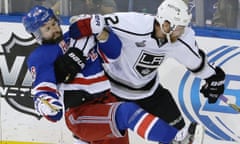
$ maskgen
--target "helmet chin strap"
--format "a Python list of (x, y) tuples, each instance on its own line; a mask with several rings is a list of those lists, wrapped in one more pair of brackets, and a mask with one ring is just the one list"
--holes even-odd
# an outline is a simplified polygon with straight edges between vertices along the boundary
[(38, 30), (36, 31), (32, 33), (31, 33), (35, 38), (40, 45), (42, 42), (42, 37), (40, 33), (40, 30)]
[(162, 33), (166, 35), (166, 40), (167, 38), (168, 43), (172, 43), (171, 42), (170, 36), (176, 28), (176, 26), (173, 26), (171, 27), (169, 32), (165, 32), (161, 23), (160, 25)]
[(172, 32), (168, 33), (166, 33), (166, 36), (168, 43), (171, 43), (170, 35)]

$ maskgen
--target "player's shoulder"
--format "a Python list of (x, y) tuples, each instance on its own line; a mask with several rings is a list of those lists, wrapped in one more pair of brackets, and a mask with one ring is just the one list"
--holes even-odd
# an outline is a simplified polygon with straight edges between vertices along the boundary
[(47, 61), (52, 61), (50, 60), (56, 58), (59, 54), (60, 47), (59, 49), (58, 45), (40, 45), (34, 49), (30, 54), (28, 58), (28, 61), (30, 61), (39, 63), (43, 63)]
[(137, 12), (129, 11), (131, 12), (117, 12), (104, 15), (104, 17), (115, 16), (119, 16), (117, 17), (123, 18), (136, 17), (136, 18), (139, 17), (144, 17), (142, 16), (146, 17), (150, 17), (148, 18), (153, 17), (155, 17), (153, 15), (145, 13)]
[(42, 50), (46, 48), (42, 45), (40, 45), (38, 46), (30, 53), (29, 57), (33, 59), (33, 58), (37, 58), (42, 57), (43, 54), (44, 56), (44, 52), (43, 51), (45, 50)]
[(195, 31), (190, 27), (186, 27), (184, 31), (184, 32), (180, 38), (180, 39), (184, 40), (191, 39), (195, 38)]
[(185, 42), (183, 43), (189, 44), (187, 45), (191, 46), (195, 45), (196, 38), (195, 35), (195, 31), (190, 27), (186, 27), (184, 31), (184, 32), (180, 38), (182, 42), (183, 41)]
[(117, 12), (111, 14), (105, 15), (106, 22), (111, 26), (116, 29), (131, 33), (141, 34), (148, 33), (153, 31), (153, 28), (154, 16), (150, 14), (135, 12)]
[(186, 27), (184, 31), (183, 37), (184, 36), (195, 36), (195, 32), (192, 27)]

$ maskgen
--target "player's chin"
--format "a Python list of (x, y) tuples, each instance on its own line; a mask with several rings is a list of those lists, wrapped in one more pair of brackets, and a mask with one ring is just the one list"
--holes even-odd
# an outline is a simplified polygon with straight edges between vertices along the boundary
[(53, 39), (59, 39), (59, 37), (62, 37), (62, 33), (60, 32), (58, 32), (53, 35)]
[(63, 34), (60, 32), (56, 32), (58, 33), (55, 33), (52, 39), (52, 41), (54, 41), (58, 43), (59, 42), (63, 39)]
[(170, 39), (172, 43), (177, 41), (178, 39), (181, 35), (182, 34), (173, 34), (175, 35), (171, 35)]
[(63, 40), (63, 35), (58, 35), (60, 36), (49, 39), (43, 39), (42, 42), (46, 44), (54, 44), (58, 43)]
[(179, 37), (171, 37), (170, 39), (172, 43), (176, 42), (178, 38)]

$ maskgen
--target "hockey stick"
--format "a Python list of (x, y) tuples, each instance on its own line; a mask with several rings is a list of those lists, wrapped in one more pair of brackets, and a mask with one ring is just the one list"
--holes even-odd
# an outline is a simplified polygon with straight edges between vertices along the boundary
[(40, 101), (45, 104), (52, 110), (55, 112), (59, 112), (61, 110), (59, 108), (53, 105), (52, 105), (46, 100), (42, 98), (41, 97)]
[(233, 103), (231, 103), (231, 102), (226, 96), (222, 95), (221, 94), (219, 98), (225, 103), (235, 110), (235, 111), (240, 112), (240, 107), (237, 105)]

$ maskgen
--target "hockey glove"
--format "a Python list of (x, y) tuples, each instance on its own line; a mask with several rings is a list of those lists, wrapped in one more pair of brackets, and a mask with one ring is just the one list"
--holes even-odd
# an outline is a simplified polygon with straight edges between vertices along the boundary
[(83, 52), (77, 48), (69, 48), (67, 52), (62, 56), (58, 57), (56, 61), (55, 62), (55, 67), (54, 65), (55, 70), (55, 74), (57, 83), (61, 83), (62, 82), (67, 83), (73, 80), (77, 73), (85, 67), (86, 57), (83, 56)]
[(69, 29), (70, 37), (76, 39), (78, 39), (87, 36), (96, 35), (96, 36), (102, 32), (105, 26), (105, 21), (103, 16), (99, 14), (90, 15), (82, 14), (83, 15), (73, 16), (70, 19), (70, 24), (71, 24)]
[(209, 104), (216, 103), (217, 100), (220, 95), (223, 94), (224, 90), (224, 86), (225, 74), (223, 70), (219, 67), (216, 67), (215, 69), (216, 73), (217, 74), (213, 75), (210, 77), (206, 79), (205, 78), (206, 82), (202, 87), (200, 91), (204, 96), (204, 97), (208, 98), (208, 102)]
[(34, 101), (34, 105), (36, 110), (39, 114), (43, 116), (50, 121), (53, 122), (59, 121), (62, 118), (63, 114), (63, 106), (61, 102), (57, 99), (51, 96), (47, 95), (42, 95), (37, 97), (36, 97)]

